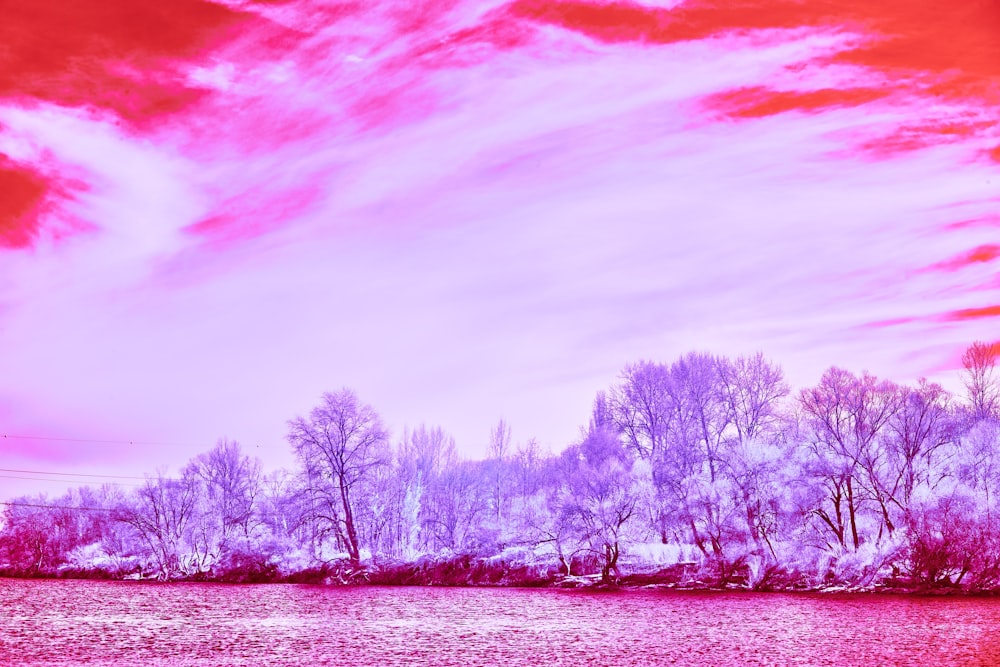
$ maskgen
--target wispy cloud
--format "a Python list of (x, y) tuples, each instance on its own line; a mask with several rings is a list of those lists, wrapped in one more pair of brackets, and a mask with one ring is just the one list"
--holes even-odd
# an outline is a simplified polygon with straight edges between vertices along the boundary
[[(795, 383), (809, 383), (831, 363), (906, 379), (947, 372), (965, 343), (990, 336), (999, 285), (991, 277), (996, 257), (998, 23), (996, 3), (864, 2), (620, 2), (220, 3), (180, 0), (167, 11), (128, 2), (81, 2), (74, 22), (46, 3), (13, 12), (0, 31), (10, 46), (0, 60), (0, 361), (0, 403), (19, 406), (6, 416), (20, 428), (54, 434), (199, 443), (225, 435), (263, 446), (274, 463), (284, 460), (284, 420), (308, 410), (321, 391), (348, 385), (381, 409), (397, 430), (423, 420), (443, 423), (469, 454), (482, 451), (489, 423), (505, 415), (518, 433), (557, 448), (576, 436), (593, 396), (631, 359), (672, 357), (693, 348), (736, 354), (761, 349), (784, 365)], [(193, 452), (152, 448), (135, 460), (180, 461)]]

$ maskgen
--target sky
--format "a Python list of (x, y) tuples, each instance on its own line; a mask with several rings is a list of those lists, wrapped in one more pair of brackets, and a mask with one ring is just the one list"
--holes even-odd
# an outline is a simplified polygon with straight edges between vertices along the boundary
[[(960, 354), (973, 340), (996, 342), (1000, 315), (1000, 3), (995, 0), (716, 0), (617, 2), (543, 0), (269, 1), (0, 0), (0, 364), (0, 468), (127, 475), (174, 469), (227, 436), (271, 467), (292, 465), (286, 422), (316, 406), (322, 393), (348, 387), (377, 409), (395, 436), (422, 423), (444, 427), (467, 457), (483, 456), (491, 426), (503, 417), (518, 444), (534, 437), (544, 450), (558, 451), (580, 436), (596, 391), (612, 385), (626, 363), (647, 359), (669, 361), (692, 349), (734, 356), (759, 351), (782, 366), (793, 387), (809, 386), (832, 364), (908, 383), (924, 375), (956, 390)], [(0, 478), (0, 497), (59, 486)]]

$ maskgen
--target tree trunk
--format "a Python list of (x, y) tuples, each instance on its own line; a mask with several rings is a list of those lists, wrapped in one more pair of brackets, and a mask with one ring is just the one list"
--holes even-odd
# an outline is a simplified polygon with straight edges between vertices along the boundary
[(601, 575), (601, 579), (602, 583), (609, 584), (610, 582), (610, 567), (609, 563), (610, 555), (606, 548), (605, 558), (602, 566)]
[(341, 496), (344, 512), (344, 521), (347, 540), (348, 554), (352, 565), (357, 566), (360, 564), (360, 552), (357, 534), (353, 519), (353, 514), (349, 497), (349, 491), (341, 476), (340, 485)]
[(856, 511), (853, 492), (852, 477), (848, 475), (847, 482), (847, 493), (849, 517), (850, 521), (854, 548), (856, 550), (859, 548), (860, 544), (857, 527), (856, 518)]

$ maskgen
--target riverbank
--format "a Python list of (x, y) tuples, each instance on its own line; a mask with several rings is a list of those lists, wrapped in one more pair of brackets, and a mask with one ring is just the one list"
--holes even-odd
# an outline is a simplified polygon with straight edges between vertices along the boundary
[(243, 562), (229, 567), (191, 573), (175, 572), (170, 575), (133, 569), (63, 567), (55, 570), (26, 572), (0, 566), (0, 577), (26, 579), (75, 579), (244, 584), (282, 583), (345, 586), (371, 585), (382, 586), (551, 588), (571, 589), (624, 590), (633, 589), (695, 591), (886, 593), (924, 595), (993, 595), (997, 590), (972, 590), (947, 582), (921, 582), (896, 572), (878, 576), (866, 575), (864, 580), (839, 579), (829, 571), (824, 576), (772, 566), (764, 572), (752, 573), (746, 564), (725, 567), (687, 562), (658, 567), (624, 567), (618, 575), (603, 579), (597, 564), (583, 559), (573, 561), (568, 575), (564, 564), (546, 561), (527, 561), (496, 556), (486, 557), (469, 554), (455, 554), (444, 556), (426, 556), (411, 562), (374, 560), (355, 565), (345, 559), (295, 571), (282, 571), (277, 565), (265, 562)]

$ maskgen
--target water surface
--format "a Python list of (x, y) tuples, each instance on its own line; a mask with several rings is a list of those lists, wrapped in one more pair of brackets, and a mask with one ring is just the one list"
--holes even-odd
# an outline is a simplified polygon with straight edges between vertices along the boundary
[(432, 665), (436, 667), (478, 665), (1000, 665), (1000, 601), (992, 599), (956, 599), (874, 596), (687, 593), (655, 591), (604, 593), (559, 590), (336, 587), (280, 585), (244, 586), (118, 582), (0, 580), (0, 663), (23, 665), (351, 665)]

